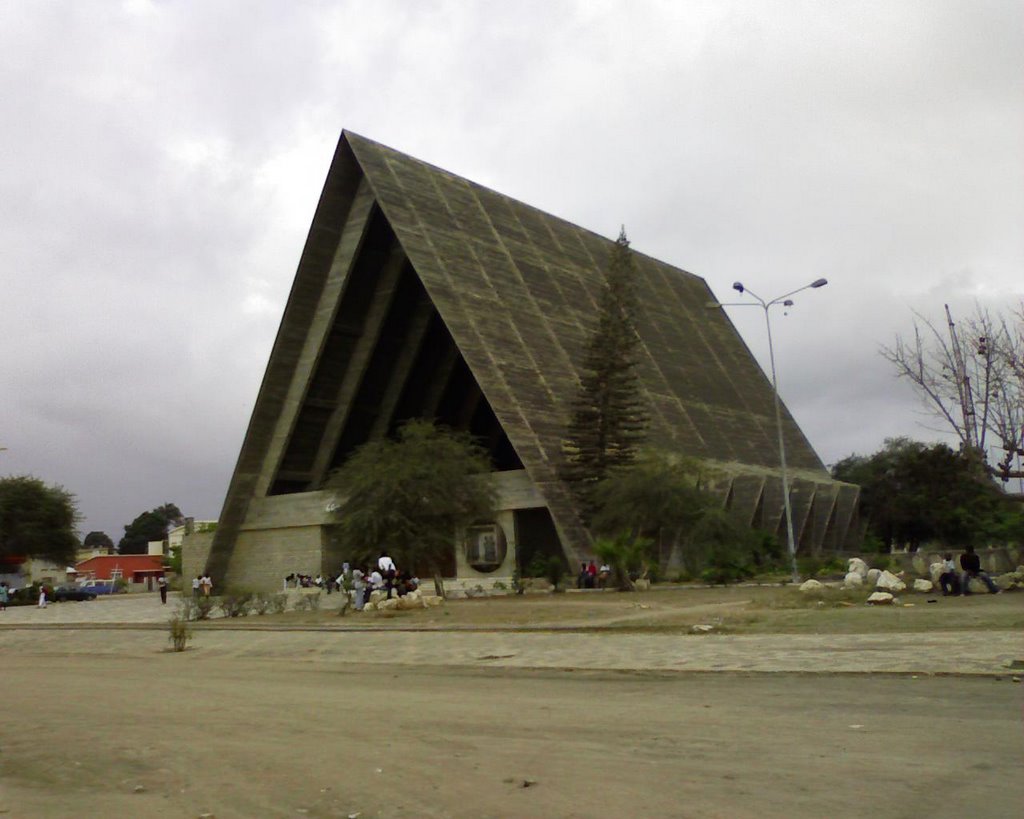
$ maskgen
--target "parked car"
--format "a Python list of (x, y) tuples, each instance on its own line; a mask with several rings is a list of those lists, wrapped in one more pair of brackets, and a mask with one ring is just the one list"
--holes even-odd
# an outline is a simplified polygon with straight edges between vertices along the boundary
[(81, 590), (90, 592), (95, 595), (103, 595), (112, 594), (117, 591), (116, 585), (113, 581), (95, 580), (87, 580), (79, 583), (78, 588)]
[(96, 599), (97, 594), (94, 590), (86, 588), (79, 588), (67, 586), (59, 586), (53, 592), (52, 599), (54, 602), (75, 601), (87, 601)]

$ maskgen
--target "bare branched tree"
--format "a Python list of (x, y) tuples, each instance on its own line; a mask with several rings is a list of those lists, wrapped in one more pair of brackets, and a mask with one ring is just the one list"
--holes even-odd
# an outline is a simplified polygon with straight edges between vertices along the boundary
[[(940, 328), (916, 312), (912, 341), (897, 335), (893, 347), (884, 346), (880, 352), (897, 370), (898, 375), (911, 381), (932, 412), (958, 436), (963, 452), (980, 458), (990, 473), (1004, 481), (1024, 476), (1018, 460), (1024, 453), (1024, 305), (1008, 316), (995, 316), (979, 306), (972, 317), (957, 324), (947, 304), (945, 308), (946, 327)], [(1002, 450), (1004, 457), (993, 466), (988, 463), (989, 450), (996, 447)]]

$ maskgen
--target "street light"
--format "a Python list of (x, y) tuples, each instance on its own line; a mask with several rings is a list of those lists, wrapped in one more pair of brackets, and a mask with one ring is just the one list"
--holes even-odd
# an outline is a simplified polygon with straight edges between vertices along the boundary
[(711, 302), (706, 306), (713, 308), (735, 306), (760, 306), (764, 311), (768, 341), (777, 434), (785, 516), (787, 528), (787, 546), (789, 554), (793, 582), (799, 582), (800, 578), (796, 561), (796, 549), (793, 528), (786, 457), (781, 414), (781, 407), (777, 379), (770, 319), (770, 307), (777, 305), (790, 308), (794, 302), (789, 297), (807, 289), (816, 289), (824, 286), (829, 282), (824, 278), (819, 278), (813, 282), (768, 301), (763, 299), (740, 282), (734, 282), (733, 289), (739, 293), (751, 296), (756, 302), (743, 302), (727, 303)]

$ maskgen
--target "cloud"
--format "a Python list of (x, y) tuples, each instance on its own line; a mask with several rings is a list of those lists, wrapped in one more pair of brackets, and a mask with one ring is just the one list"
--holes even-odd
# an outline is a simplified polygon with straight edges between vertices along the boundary
[[(765, 294), (778, 294), (824, 274), (830, 287), (801, 296), (791, 315), (774, 318), (782, 394), (825, 461), (877, 447), (888, 434), (921, 434), (917, 401), (877, 354), (878, 345), (910, 327), (912, 308), (937, 317), (943, 303), (1005, 305), (1022, 297), (1024, 203), (1024, 56), (1017, 41), (1024, 14), (1018, 3), (722, 3), (527, 2), (511, 4), (438, 2), (101, 2), (33, 3), (8, 8), (0, 33), (0, 185), (0, 325), (5, 329), (0, 386), (0, 473), (31, 472), (76, 491), (89, 528), (117, 534), (138, 513), (170, 500), (197, 517), (217, 516), (339, 131), (344, 126), (612, 237), (624, 222), (636, 249), (702, 275), (721, 296), (737, 278)], [(762, 316), (730, 313), (754, 353), (766, 364)]]

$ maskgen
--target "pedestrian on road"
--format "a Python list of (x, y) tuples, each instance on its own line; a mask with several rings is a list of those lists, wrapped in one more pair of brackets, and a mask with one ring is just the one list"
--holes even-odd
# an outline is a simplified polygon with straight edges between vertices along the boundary
[(197, 575), (192, 581), (192, 591), (193, 597), (198, 597), (200, 593), (201, 581), (201, 576)]
[(212, 579), (208, 573), (205, 573), (201, 579), (201, 584), (203, 596), (208, 597), (210, 596), (213, 586)]
[(41, 585), (39, 590), (38, 607), (41, 608), (46, 608), (48, 604), (47, 595), (47, 591), (45, 586)]
[(5, 611), (10, 599), (10, 594), (8, 585), (5, 581), (0, 583), (0, 611)]
[(161, 575), (158, 579), (158, 586), (162, 605), (167, 603), (167, 591), (168, 585), (166, 575)]

